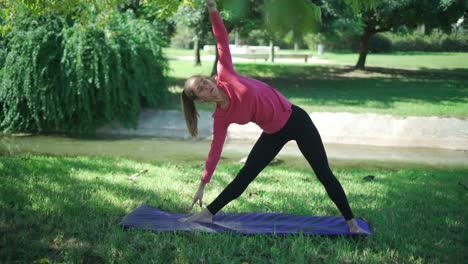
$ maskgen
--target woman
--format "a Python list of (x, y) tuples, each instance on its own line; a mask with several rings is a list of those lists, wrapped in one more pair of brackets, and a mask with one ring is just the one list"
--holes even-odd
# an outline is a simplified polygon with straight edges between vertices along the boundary
[(358, 226), (341, 185), (333, 174), (328, 165), (327, 157), (319, 134), (308, 114), (300, 108), (292, 104), (281, 94), (273, 88), (257, 80), (238, 75), (233, 68), (228, 39), (228, 35), (215, 4), (214, 0), (206, 0), (219, 53), (218, 72), (216, 83), (202, 76), (194, 76), (187, 80), (182, 95), (182, 105), (188, 129), (192, 136), (196, 137), (198, 132), (197, 128), (198, 116), (194, 101), (216, 103), (216, 109), (214, 113), (213, 139), (200, 184), (192, 202), (191, 209), (197, 201), (202, 207), (202, 200), (205, 186), (210, 180), (220, 158), (228, 127), (232, 123), (243, 124), (254, 122), (261, 128), (263, 132), (251, 151), (244, 166), (235, 178), (210, 205), (199, 213), (181, 220), (190, 221), (212, 222), (213, 215), (223, 208), (226, 204), (240, 196), (245, 189), (279, 152), (288, 141), (295, 140), (304, 156), (307, 160), (318, 178), (325, 188), (329, 196), (346, 219), (351, 232), (367, 232)]

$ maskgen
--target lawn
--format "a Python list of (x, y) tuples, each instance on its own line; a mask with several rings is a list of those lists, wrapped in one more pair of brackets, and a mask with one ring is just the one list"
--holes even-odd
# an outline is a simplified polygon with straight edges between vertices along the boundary
[[(386, 163), (332, 163), (334, 171), (346, 190), (355, 215), (368, 221), (375, 232), (370, 238), (354, 239), (344, 237), (288, 236), (247, 236), (194, 233), (157, 233), (138, 231), (126, 231), (117, 226), (123, 216), (144, 202), (171, 212), (186, 212), (203, 171), (203, 157), (187, 159), (183, 162), (160, 160), (149, 162), (113, 157), (59, 157), (25, 154), (13, 156), (0, 156), (0, 263), (271, 263), (463, 263), (468, 257), (467, 218), (468, 191), (467, 169)], [(236, 63), (237, 72), (268, 82), (285, 94), (291, 101), (310, 111), (347, 112), (362, 113), (369, 112), (402, 116), (446, 116), (468, 118), (468, 66), (467, 53), (370, 55), (368, 71), (355, 71), (349, 65), (355, 64), (353, 54), (326, 54), (325, 58), (334, 61), (333, 65), (302, 64)], [(227, 206), (225, 212), (277, 212), (308, 215), (339, 215), (338, 211), (327, 196), (324, 190), (305, 163), (301, 165), (286, 161), (269, 167), (251, 184), (242, 197)], [(212, 62), (204, 61), (202, 66), (194, 67), (191, 62), (171, 59), (169, 77), (171, 94), (165, 107), (169, 109), (180, 109), (178, 94), (186, 78), (194, 74), (209, 74)], [(226, 186), (241, 167), (235, 160), (224, 157), (205, 193), (205, 202), (210, 202)], [(168, 57), (190, 56), (193, 52), (182, 50), (168, 50)], [(149, 170), (133, 184), (127, 179), (131, 174), (144, 169)], [(363, 181), (365, 175), (375, 175), (375, 181)], [(200, 109), (209, 110), (212, 106), (205, 106)]]
[[(368, 67), (366, 71), (357, 71), (350, 66), (355, 62), (356, 54), (325, 53), (325, 58), (332, 60), (336, 64), (328, 65), (315, 64), (253, 63), (235, 63), (236, 70), (241, 74), (260, 79), (270, 84), (282, 92), (288, 99), (310, 112), (344, 112), (389, 114), (399, 116), (438, 116), (464, 118), (468, 116), (468, 53), (400, 53), (389, 55), (377, 55), (373, 54), (368, 57)], [(180, 109), (179, 101), (177, 95), (187, 78), (196, 74), (209, 75), (212, 65), (212, 61), (203, 61), (201, 66), (194, 66), (191, 61), (175, 60), (170, 60), (170, 69), (169, 74), (172, 96), (165, 107), (172, 109)], [(179, 56), (190, 56), (187, 51), (169, 49), (166, 54), (170, 58), (175, 58)], [(202, 110), (212, 110), (211, 106), (202, 106)]]
[[(368, 54), (366, 61), (366, 66), (377, 67), (399, 68), (402, 69), (421, 69), (419, 70), (436, 69), (441, 70), (446, 69), (455, 70), (453, 69), (468, 70), (468, 52), (393, 52), (395, 53)], [(296, 51), (292, 50), (279, 50), (279, 54), (309, 53), (314, 58), (325, 60), (332, 64), (351, 65), (356, 65), (359, 55), (358, 53), (342, 52), (326, 52), (320, 56), (314, 51), (308, 50), (300, 50)], [(182, 56), (186, 57), (193, 56), (194, 50), (184, 49), (165, 48), (164, 51), (167, 57), (171, 59), (175, 59)], [(212, 53), (201, 50), (201, 55), (213, 55)]]
[[(147, 203), (172, 212), (186, 212), (198, 184), (199, 176), (203, 168), (203, 162), (169, 163), (156, 161), (149, 163), (120, 158), (102, 157), (50, 157), (34, 155), (0, 156), (0, 262), (5, 263), (191, 263), (430, 263), (462, 263), (468, 256), (467, 225), (468, 213), (464, 208), (468, 202), (466, 169), (406, 167), (354, 166), (334, 166), (335, 173), (343, 185), (356, 215), (367, 220), (373, 227), (375, 234), (364, 239), (336, 238), (297, 235), (293, 236), (247, 236), (194, 233), (156, 233), (140, 231), (125, 231), (117, 226), (121, 218), (140, 204)], [(266, 168), (241, 197), (227, 206), (224, 211), (237, 212), (278, 212), (311, 215), (340, 215), (310, 170), (300, 166), (291, 166), (286, 162)], [(230, 160), (223, 160), (207, 189), (205, 201), (211, 201), (240, 169), (240, 165)], [(133, 184), (128, 181), (128, 176), (141, 169), (148, 169), (148, 173), (143, 175)], [(375, 181), (362, 181), (364, 175), (375, 175)]]
[[(462, 70), (468, 70), (468, 53), (458, 52), (460, 53), (448, 52), (396, 52), (389, 54), (368, 54), (366, 61), (366, 66), (377, 67), (402, 68), (424, 70), (432, 69), (441, 70), (445, 69), (449, 70), (453, 70), (457, 69)], [(328, 52), (323, 55), (323, 59), (329, 60), (334, 63), (349, 65), (355, 65), (358, 59), (359, 55), (350, 53), (338, 53)]]

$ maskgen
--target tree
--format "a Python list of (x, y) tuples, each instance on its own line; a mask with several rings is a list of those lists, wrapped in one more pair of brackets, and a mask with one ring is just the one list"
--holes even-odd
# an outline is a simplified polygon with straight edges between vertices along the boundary
[(380, 0), (371, 7), (360, 6), (356, 15), (362, 24), (363, 28), (360, 38), (360, 43), (359, 58), (355, 67), (358, 69), (364, 69), (369, 47), (369, 39), (377, 33), (394, 30), (403, 26), (414, 28), (419, 24), (425, 24), (428, 29), (435, 28), (440, 28), (445, 30), (449, 30), (452, 24), (456, 22), (467, 10), (467, 3), (462, 0), (428, 0), (424, 1), (410, 0)]
[(194, 45), (194, 61), (195, 65), (201, 65), (200, 52), (201, 45), (201, 41), (204, 39), (211, 28), (208, 15), (208, 11), (204, 0), (197, 0), (194, 5), (190, 6), (186, 5), (181, 5), (172, 20), (182, 24), (194, 30), (194, 35), (193, 39)]
[(9, 22), (12, 27), (0, 40), (0, 130), (23, 132), (40, 132), (63, 131), (92, 133), (96, 127), (111, 121), (118, 121), (127, 126), (135, 126), (141, 107), (155, 107), (163, 103), (167, 92), (167, 62), (162, 53), (163, 42), (160, 34), (154, 24), (142, 19), (138, 19), (130, 12), (121, 13), (117, 8), (97, 13), (90, 4), (84, 3), (78, 11), (63, 15), (54, 10), (36, 10), (23, 6), (18, 6)]
[(168, 0), (107, 0), (103, 1), (93, 0), (68, 0), (64, 1), (60, 0), (2, 0), (0, 3), (0, 16), (6, 18), (10, 18), (14, 16), (18, 6), (22, 6), (37, 15), (40, 15), (51, 12), (55, 12), (67, 16), (72, 15), (85, 4), (93, 7), (93, 12), (102, 12), (111, 9), (119, 8), (123, 10), (132, 9), (137, 13), (142, 10), (149, 15), (159, 19), (171, 17), (177, 10), (180, 5), (184, 5), (193, 6), (198, 0), (182, 0), (178, 1)]
[[(219, 2), (219, 9), (222, 10), (223, 18), (228, 32), (234, 29), (242, 35), (249, 32), (254, 29), (260, 29), (264, 31), (266, 35), (270, 37), (270, 43), (272, 56), (274, 56), (272, 41), (275, 38), (280, 38), (291, 32), (295, 41), (302, 38), (305, 33), (315, 30), (320, 22), (320, 8), (316, 5), (308, 0), (265, 0), (261, 1), (255, 0), (223, 0)], [(215, 73), (215, 67), (213, 67), (212, 75)]]
[[(218, 9), (221, 11), (228, 33), (235, 29), (240, 33), (252, 30), (254, 28), (261, 28), (268, 32), (268, 35), (273, 37), (283, 36), (291, 32), (295, 41), (302, 38), (305, 33), (315, 30), (320, 22), (320, 8), (308, 0), (218, 0)], [(152, 5), (155, 16), (162, 18), (166, 18), (174, 15), (175, 19), (195, 30), (194, 42), (195, 60), (195, 64), (200, 64), (199, 44), (211, 27), (204, 0), (187, 0), (181, 1), (159, 0), (154, 1), (144, 0), (138, 1), (148, 10)], [(127, 5), (131, 6), (139, 0), (127, 0)], [(216, 74), (217, 53), (214, 64), (212, 74)]]
[(433, 28), (438, 27), (446, 30), (450, 29), (451, 24), (455, 23), (466, 11), (466, 2), (461, 0), (448, 1), (446, 0), (428, 0), (424, 1), (408, 0), (404, 1), (388, 0), (384, 0), (379, 2), (376, 7), (360, 11), (360, 16), (364, 25), (364, 29), (360, 39), (360, 53), (358, 61), (355, 67), (358, 69), (364, 69), (369, 47), (369, 39), (377, 33), (392, 30), (402, 26), (415, 27), (419, 24), (425, 24), (429, 28)]
[(321, 21), (321, 16), (320, 7), (308, 0), (296, 0), (292, 1), (276, 0), (265, 0), (263, 7), (264, 19), (267, 30), (273, 34), (278, 34), (283, 36), (291, 32), (293, 40), (296, 41), (300, 40), (305, 34), (313, 31), (317, 31), (319, 25)]
[(425, 24), (427, 29), (440, 28), (446, 30), (450, 30), (452, 24), (456, 22), (461, 16), (467, 12), (468, 2), (461, 0), (426, 0), (422, 1), (414, 0), (369, 0), (365, 1), (351, 0), (311, 0), (321, 7), (323, 22), (320, 31), (325, 35), (332, 38), (344, 34), (349, 33), (353, 34), (357, 32), (359, 36), (359, 58), (355, 66), (358, 69), (364, 69), (367, 56), (369, 49), (369, 39), (377, 33), (396, 30), (402, 27), (414, 28), (418, 25)]

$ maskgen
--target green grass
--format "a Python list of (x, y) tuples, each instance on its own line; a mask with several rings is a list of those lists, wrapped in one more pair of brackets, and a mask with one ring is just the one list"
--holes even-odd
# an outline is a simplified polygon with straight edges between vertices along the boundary
[[(370, 67), (365, 71), (357, 71), (348, 66), (330, 65), (285, 64), (253, 63), (235, 63), (236, 70), (241, 74), (260, 79), (268, 83), (279, 90), (292, 102), (304, 108), (309, 112), (344, 112), (389, 114), (399, 116), (438, 116), (464, 118), (468, 118), (468, 65), (466, 69), (431, 69), (419, 70), (376, 67)], [(172, 109), (180, 109), (178, 94), (186, 78), (196, 74), (209, 75), (213, 62), (204, 61), (201, 66), (194, 67), (191, 61), (170, 60), (171, 69), (169, 73), (171, 89), (174, 93), (165, 107)], [(201, 105), (201, 110), (211, 110), (212, 106)], [(454, 64), (467, 62), (456, 61)]]
[[(468, 52), (393, 52), (395, 53), (377, 54), (368, 54), (366, 61), (366, 66), (392, 68), (407, 69), (428, 70), (433, 69), (442, 70), (446, 69), (451, 70), (457, 69), (462, 70), (468, 70)], [(315, 58), (325, 60), (333, 64), (350, 65), (354, 66), (357, 62), (359, 55), (358, 53), (340, 52), (325, 52), (321, 57), (315, 51), (309, 50), (300, 50), (296, 51), (292, 50), (286, 50), (282, 49), (279, 53), (283, 54), (300, 53), (309, 53)], [(167, 57), (171, 59), (174, 59), (181, 56), (193, 56), (194, 51), (189, 49), (183, 49), (165, 48), (164, 51)], [(201, 55), (212, 55), (211, 53), (201, 50)]]
[[(334, 167), (335, 172), (345, 189), (355, 214), (371, 223), (375, 234), (365, 239), (335, 238), (308, 236), (245, 236), (196, 233), (156, 233), (140, 231), (125, 231), (116, 226), (122, 217), (144, 202), (172, 212), (185, 212), (196, 189), (204, 162), (168, 163), (145, 163), (120, 158), (98, 157), (48, 157), (32, 155), (0, 157), (0, 262), (5, 263), (113, 263), (201, 263), (403, 263), (462, 263), (468, 256), (467, 226), (468, 212), (464, 209), (468, 201), (468, 194), (461, 184), (467, 185), (467, 169), (384, 168), (377, 166)], [(227, 206), (224, 211), (237, 212), (279, 212), (310, 215), (340, 215), (310, 170), (282, 163), (264, 170), (241, 197)], [(205, 201), (209, 202), (223, 189), (241, 167), (230, 160), (223, 160), (206, 191)], [(128, 176), (142, 169), (150, 170), (133, 184), (127, 180)], [(366, 183), (361, 177), (369, 174), (376, 175), (376, 180)]]

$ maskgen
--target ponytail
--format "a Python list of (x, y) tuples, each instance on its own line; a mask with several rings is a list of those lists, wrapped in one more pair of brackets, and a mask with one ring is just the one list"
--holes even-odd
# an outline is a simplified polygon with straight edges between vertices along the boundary
[(181, 95), (181, 101), (182, 109), (186, 123), (187, 128), (190, 134), (194, 138), (198, 136), (198, 121), (199, 115), (195, 105), (194, 98), (187, 95), (185, 88)]

